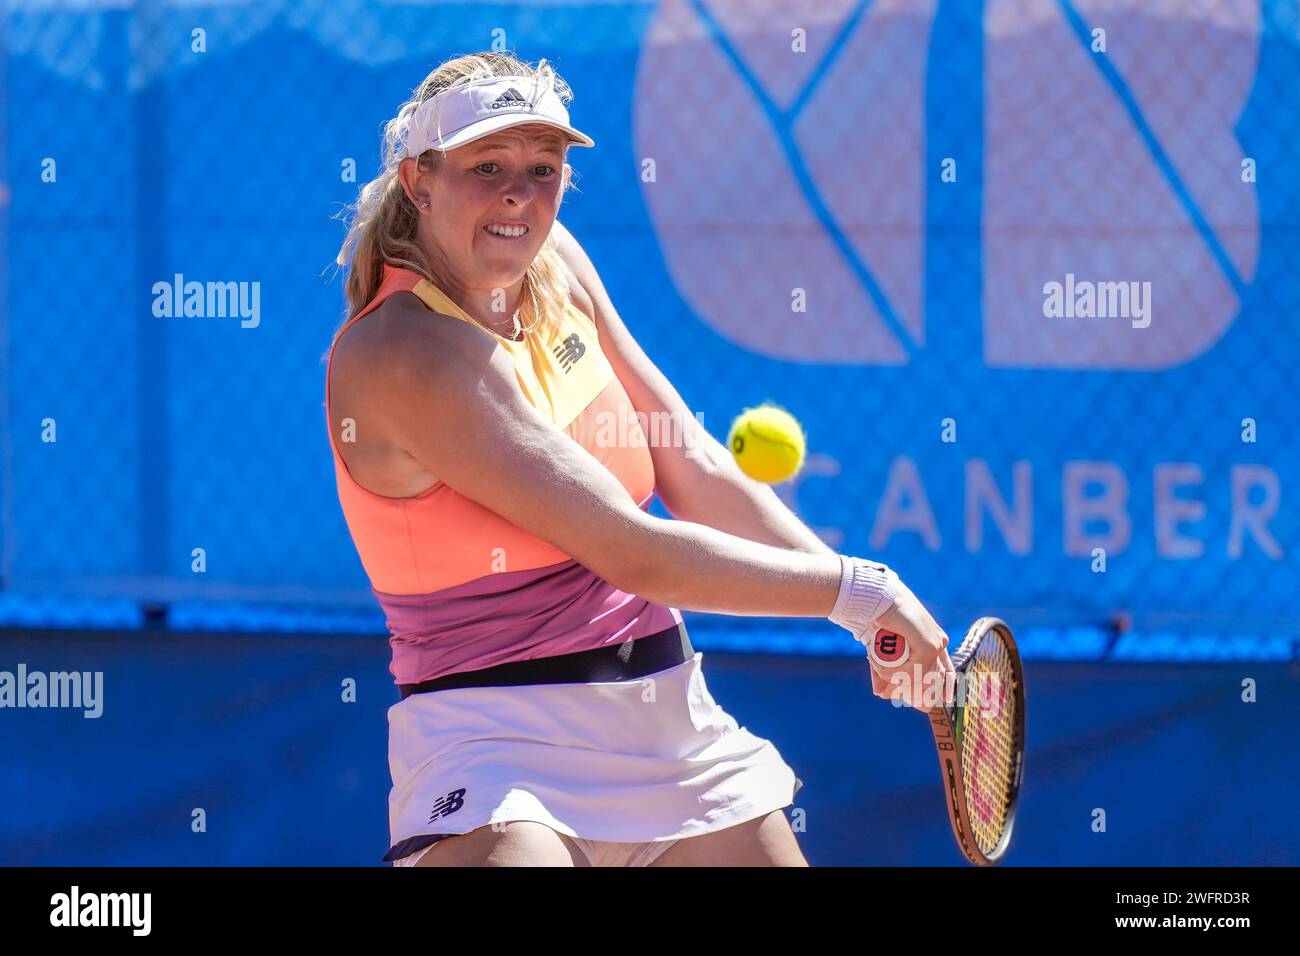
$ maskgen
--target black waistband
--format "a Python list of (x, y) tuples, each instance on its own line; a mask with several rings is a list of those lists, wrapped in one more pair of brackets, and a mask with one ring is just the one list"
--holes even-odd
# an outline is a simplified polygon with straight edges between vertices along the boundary
[(533, 684), (606, 682), (634, 679), (685, 662), (695, 655), (684, 625), (675, 625), (659, 633), (599, 648), (539, 659), (511, 662), (483, 669), (450, 674), (416, 684), (398, 685), (402, 699), (414, 694), (453, 688), (495, 686), (515, 686)]

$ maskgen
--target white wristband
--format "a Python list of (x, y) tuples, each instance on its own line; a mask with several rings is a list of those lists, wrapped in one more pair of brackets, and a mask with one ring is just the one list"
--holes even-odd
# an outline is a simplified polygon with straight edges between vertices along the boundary
[(883, 564), (862, 559), (840, 555), (842, 570), (840, 593), (829, 618), (833, 622), (847, 629), (860, 641), (866, 642), (874, 637), (874, 626), (879, 617), (891, 609), (901, 583), (896, 573)]

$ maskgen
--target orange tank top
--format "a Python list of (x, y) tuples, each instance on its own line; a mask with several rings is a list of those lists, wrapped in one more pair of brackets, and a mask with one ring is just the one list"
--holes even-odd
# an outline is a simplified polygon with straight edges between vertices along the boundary
[[(391, 498), (368, 491), (353, 480), (338, 450), (329, 415), (329, 374), (336, 342), (395, 292), (412, 292), (431, 310), (430, 321), (445, 321), (444, 315), (480, 326), (430, 281), (409, 270), (385, 264), (381, 285), (371, 302), (338, 330), (331, 344), (325, 391), (326, 421), (341, 508), (372, 589), (386, 612), (394, 655), (392, 670), (397, 683), (415, 683), (448, 673), (482, 668), (513, 660), (557, 655), (652, 634), (682, 621), (678, 610), (655, 605), (613, 587), (558, 549), (439, 481), (414, 498)], [(510, 356), (522, 394), (549, 422), (587, 450), (618, 479), (634, 502), (647, 510), (655, 483), (652, 460), (632, 404), (600, 347), (596, 325), (570, 301), (559, 324), (542, 327), (517, 342), (489, 332)]]

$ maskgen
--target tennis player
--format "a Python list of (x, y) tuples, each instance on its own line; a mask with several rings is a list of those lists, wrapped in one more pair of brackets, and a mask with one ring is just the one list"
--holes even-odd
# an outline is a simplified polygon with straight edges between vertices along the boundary
[[(915, 662), (950, 672), (944, 632), (888, 566), (829, 550), (767, 487), (742, 475), (725, 448), (708, 434), (624, 326), (588, 256), (555, 216), (571, 179), (567, 148), (595, 144), (569, 121), (570, 90), (544, 59), (535, 68), (507, 54), (486, 53), (455, 58), (434, 70), (386, 126), (382, 174), (361, 189), (342, 250), (349, 316), (332, 341), (326, 375), (326, 411), (341, 509), (391, 631), (392, 666), (402, 699), (390, 708), (390, 861), (400, 865), (806, 865), (784, 813), (801, 783), (771, 743), (743, 728), (713, 700), (683, 624), (680, 609), (749, 616), (829, 617), (865, 643), (881, 626), (906, 637)], [(685, 430), (681, 441), (646, 444), (635, 413), (666, 416)], [(677, 521), (647, 513), (654, 492)]]

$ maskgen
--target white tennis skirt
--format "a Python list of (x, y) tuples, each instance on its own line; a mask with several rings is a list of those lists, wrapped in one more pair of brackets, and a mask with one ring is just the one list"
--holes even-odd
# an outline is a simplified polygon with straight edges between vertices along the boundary
[(801, 783), (771, 742), (747, 731), (717, 705), (707, 688), (701, 668), (703, 654), (697, 651), (691, 659), (655, 673), (626, 681), (455, 688), (414, 694), (389, 708), (389, 760), (393, 783), (389, 803), (391, 847), (384, 861), (408, 864), (441, 837), (507, 821), (537, 821), (578, 840), (630, 843), (673, 841), (730, 827), (790, 805)]

